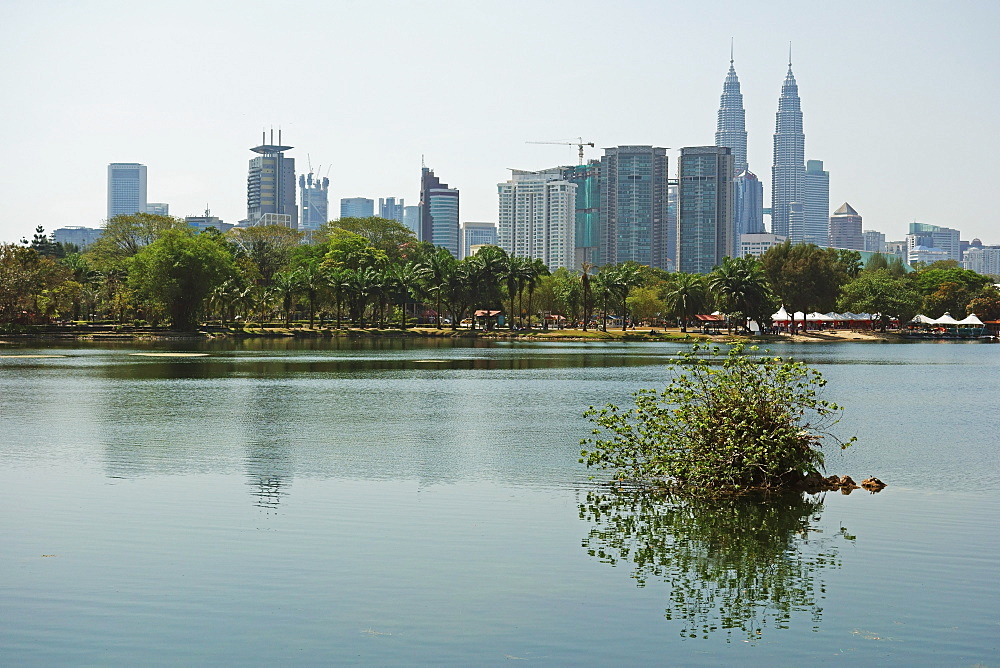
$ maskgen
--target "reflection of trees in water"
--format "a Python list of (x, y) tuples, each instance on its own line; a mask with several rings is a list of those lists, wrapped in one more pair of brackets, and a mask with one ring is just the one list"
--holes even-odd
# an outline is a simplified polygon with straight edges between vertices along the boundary
[[(823, 569), (841, 566), (831, 537), (824, 537), (817, 525), (822, 508), (822, 499), (794, 495), (763, 498), (714, 498), (680, 499), (649, 490), (590, 492), (580, 507), (580, 517), (593, 525), (583, 544), (590, 555), (612, 565), (632, 564), (632, 576), (642, 587), (651, 579), (661, 579), (670, 585), (670, 598), (665, 618), (680, 621), (682, 638), (708, 637), (711, 632), (726, 631), (727, 642), (738, 629), (751, 641), (759, 639), (766, 628), (788, 628), (794, 612), (809, 614), (815, 631), (821, 619), (825, 585), (821, 577)], [(842, 528), (839, 536), (853, 540)]]

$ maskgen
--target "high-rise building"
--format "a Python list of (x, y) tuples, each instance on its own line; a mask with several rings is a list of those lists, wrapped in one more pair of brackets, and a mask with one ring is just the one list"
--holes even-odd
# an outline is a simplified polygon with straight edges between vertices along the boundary
[(411, 206), (403, 206), (403, 224), (409, 229), (419, 238), (420, 234), (420, 215), (421, 207), (416, 205)]
[(749, 233), (741, 236), (739, 257), (759, 257), (772, 247), (782, 244), (787, 238), (769, 233)]
[(328, 213), (329, 199), (329, 178), (324, 178), (314, 177), (311, 170), (307, 175), (299, 175), (299, 188), (300, 212), (299, 225), (300, 229), (308, 234), (316, 231), (329, 220)]
[(601, 202), (600, 160), (590, 160), (586, 164), (574, 166), (563, 167), (563, 179), (576, 185), (575, 222), (575, 251), (574, 266), (579, 268), (586, 264), (595, 265), (599, 254)]
[(962, 264), (963, 268), (974, 271), (980, 274), (995, 276), (1000, 275), (1000, 247), (996, 246), (980, 246), (971, 246), (966, 252), (963, 258)]
[(885, 253), (886, 249), (885, 234), (874, 230), (863, 230), (862, 234), (863, 236), (864, 251), (869, 252)]
[(73, 244), (82, 250), (102, 237), (104, 232), (104, 228), (92, 228), (77, 226), (69, 226), (56, 229), (52, 232), (52, 237), (55, 242), (63, 244)]
[(678, 270), (687, 273), (707, 274), (720, 264), (724, 257), (736, 255), (733, 225), (733, 156), (729, 147), (706, 146), (682, 148), (678, 163), (678, 181), (679, 219), (677, 248)]
[(733, 183), (734, 193), (734, 233), (733, 237), (734, 245), (733, 257), (738, 257), (743, 255), (741, 243), (741, 236), (747, 234), (762, 234), (766, 232), (763, 220), (763, 185), (754, 173), (746, 170), (734, 178)]
[(499, 200), (499, 215), (497, 228), (498, 244), (512, 256), (539, 259), (551, 269), (562, 267), (575, 269), (576, 185), (563, 177), (563, 168), (557, 167), (536, 172), (512, 170), (512, 180), (498, 184)]
[[(951, 260), (962, 261), (959, 230), (922, 223), (914, 222), (909, 224), (909, 233), (906, 237), (907, 260), (909, 264), (919, 261)], [(915, 252), (918, 247), (925, 249), (919, 252)], [(929, 251), (941, 251), (940, 255)]]
[(793, 243), (810, 243), (825, 248), (829, 242), (830, 211), (829, 200), (829, 173), (823, 170), (823, 162), (819, 160), (809, 160), (806, 164), (804, 179), (803, 218), (803, 223), (801, 228), (789, 226), (789, 236)]
[(404, 201), (401, 197), (398, 201), (393, 197), (387, 198), (379, 198), (379, 217), (386, 219), (395, 220), (401, 223), (404, 223)]
[(833, 248), (863, 251), (868, 251), (865, 235), (862, 231), (862, 217), (845, 201), (829, 218), (829, 246)]
[(284, 152), (294, 147), (281, 145), (281, 133), (279, 129), (278, 144), (273, 143), (273, 129), (271, 135), (271, 143), (266, 143), (266, 134), (262, 136), (262, 145), (249, 149), (259, 155), (250, 160), (247, 183), (248, 209), (247, 219), (250, 225), (269, 225), (273, 224), (298, 229), (298, 213), (295, 194), (296, 184), (294, 158), (284, 157)]
[(629, 145), (604, 149), (606, 154), (601, 158), (600, 173), (601, 191), (600, 240), (598, 264), (613, 265), (629, 261), (666, 270), (674, 253), (671, 244), (674, 234), (667, 224), (668, 190), (668, 161), (665, 148), (643, 145)]
[(148, 202), (145, 207), (145, 212), (149, 214), (164, 216), (169, 216), (169, 203)]
[(421, 224), (419, 240), (431, 242), (435, 246), (447, 248), (457, 258), (459, 254), (459, 189), (450, 188), (437, 177), (432, 170), (423, 166), (421, 176), (420, 203), (420, 220)]
[(497, 225), (489, 222), (466, 222), (461, 225), (461, 242), (460, 246), (461, 254), (460, 260), (474, 255), (478, 247), (489, 245), (497, 246), (498, 242)]
[(123, 214), (127, 215), (146, 212), (147, 198), (147, 166), (137, 163), (111, 163), (108, 167), (107, 219)]
[(804, 137), (800, 100), (796, 81), (792, 72), (791, 59), (789, 59), (789, 68), (783, 84), (776, 117), (776, 130), (774, 135), (773, 154), (771, 211), (771, 233), (787, 237), (790, 232), (790, 216), (792, 212), (792, 203), (803, 203), (805, 195)]
[(745, 113), (739, 80), (734, 67), (734, 62), (731, 52), (730, 68), (724, 83), (720, 106), (718, 113), (717, 130), (715, 136), (715, 146), (729, 147), (732, 151), (734, 162), (734, 177), (747, 171), (747, 134), (745, 126)]
[(352, 217), (363, 218), (374, 217), (374, 200), (368, 198), (358, 197), (353, 198), (342, 198), (340, 201), (340, 218)]

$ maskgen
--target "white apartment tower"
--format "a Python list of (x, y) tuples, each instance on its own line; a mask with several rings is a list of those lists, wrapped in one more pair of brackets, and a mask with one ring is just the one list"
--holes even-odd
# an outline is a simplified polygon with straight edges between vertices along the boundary
[(535, 172), (512, 169), (512, 180), (498, 184), (499, 200), (498, 244), (511, 256), (541, 259), (551, 270), (561, 267), (575, 270), (575, 203), (577, 186), (563, 178), (563, 170), (559, 167)]

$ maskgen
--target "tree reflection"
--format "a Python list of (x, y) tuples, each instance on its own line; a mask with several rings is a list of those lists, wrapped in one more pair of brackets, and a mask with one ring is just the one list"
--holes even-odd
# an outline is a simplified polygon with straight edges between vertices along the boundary
[(842, 527), (837, 537), (824, 536), (818, 525), (823, 503), (821, 498), (796, 495), (760, 497), (680, 499), (654, 490), (591, 491), (580, 505), (580, 517), (593, 525), (583, 544), (589, 554), (613, 566), (630, 564), (640, 588), (653, 579), (666, 581), (671, 589), (665, 617), (680, 622), (682, 638), (706, 638), (713, 632), (724, 631), (729, 642), (735, 634), (752, 642), (761, 638), (765, 629), (788, 628), (794, 613), (809, 614), (815, 631), (820, 623), (825, 592), (822, 570), (840, 566), (834, 539), (854, 540)]

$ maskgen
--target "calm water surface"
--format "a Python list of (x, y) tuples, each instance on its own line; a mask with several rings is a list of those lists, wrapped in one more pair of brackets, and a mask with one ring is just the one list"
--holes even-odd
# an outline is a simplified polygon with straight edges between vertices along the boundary
[(679, 502), (611, 491), (577, 462), (579, 439), (590, 431), (580, 415), (590, 405), (625, 401), (636, 388), (663, 386), (674, 344), (251, 341), (0, 349), (0, 665), (183, 663), (496, 664), (519, 660), (547, 665), (871, 663), (941, 665), (996, 665), (1000, 650), (998, 390), (1000, 346), (973, 344), (832, 344), (773, 347), (818, 366), (829, 381), (827, 397), (847, 407), (838, 433), (860, 437), (855, 448), (828, 453), (829, 472), (879, 476), (891, 485), (883, 492), (746, 502)]

